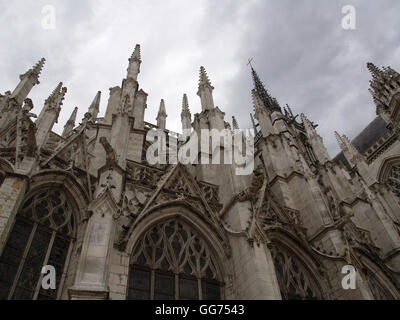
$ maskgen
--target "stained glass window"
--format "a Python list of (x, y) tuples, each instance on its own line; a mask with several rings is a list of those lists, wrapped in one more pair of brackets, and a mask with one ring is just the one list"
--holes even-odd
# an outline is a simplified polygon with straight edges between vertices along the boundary
[(299, 259), (289, 250), (283, 247), (275, 245), (271, 251), (274, 262), (275, 269), (283, 300), (318, 300), (322, 299), (320, 291), (314, 279)]
[(216, 266), (215, 260), (206, 242), (190, 227), (184, 223), (173, 220), (161, 223), (149, 229), (136, 245), (132, 253), (128, 294), (128, 300), (152, 299), (159, 300), (173, 300), (178, 297), (182, 300), (221, 300), (221, 279)]
[[(65, 266), (73, 235), (74, 225), (72, 207), (68, 201), (66, 195), (60, 190), (55, 189), (38, 192), (27, 200), (18, 214), (14, 225), (0, 259), (0, 299), (29, 300), (54, 300), (58, 298)], [(45, 290), (41, 287), (42, 269), (46, 264), (54, 267), (56, 271), (56, 290)]]

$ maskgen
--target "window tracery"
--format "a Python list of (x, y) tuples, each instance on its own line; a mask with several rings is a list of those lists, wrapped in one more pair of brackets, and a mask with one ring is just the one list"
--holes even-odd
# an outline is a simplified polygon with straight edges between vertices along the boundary
[(274, 245), (271, 251), (280, 288), (283, 300), (318, 300), (322, 299), (321, 293), (316, 282), (301, 261), (289, 250), (281, 246)]
[(198, 233), (186, 224), (176, 220), (170, 220), (159, 224), (150, 228), (138, 242), (133, 251), (131, 259), (130, 277), (128, 295), (128, 299), (132, 300), (139, 299), (171, 300), (178, 299), (184, 300), (189, 299), (217, 300), (221, 299), (221, 280), (214, 257), (205, 241), (200, 237)]
[[(62, 279), (68, 254), (70, 250), (74, 229), (73, 209), (64, 192), (57, 189), (39, 191), (27, 200), (18, 214), (14, 225), (0, 259), (0, 300), (10, 299), (17, 300), (53, 300), (57, 299), (62, 287)], [(41, 288), (42, 268), (45, 264), (55, 266), (56, 274), (56, 290), (45, 290)]]

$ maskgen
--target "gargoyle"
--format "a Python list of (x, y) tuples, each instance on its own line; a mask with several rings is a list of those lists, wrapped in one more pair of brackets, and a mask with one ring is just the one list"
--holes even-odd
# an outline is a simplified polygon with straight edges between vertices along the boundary
[(113, 148), (105, 137), (101, 137), (100, 139), (100, 143), (101, 143), (103, 147), (106, 152), (106, 160), (107, 164), (112, 165), (116, 163), (116, 156), (115, 152)]

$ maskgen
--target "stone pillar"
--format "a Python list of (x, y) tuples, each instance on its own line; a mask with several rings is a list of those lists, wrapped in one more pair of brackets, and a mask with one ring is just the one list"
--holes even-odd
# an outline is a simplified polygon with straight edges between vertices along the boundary
[(114, 215), (118, 209), (108, 189), (89, 206), (92, 214), (89, 220), (86, 231), (79, 261), (76, 279), (73, 287), (69, 289), (69, 296), (71, 300), (105, 300), (109, 298), (109, 288), (108, 283), (110, 264), (110, 257), (112, 252), (114, 240), (115, 228)]

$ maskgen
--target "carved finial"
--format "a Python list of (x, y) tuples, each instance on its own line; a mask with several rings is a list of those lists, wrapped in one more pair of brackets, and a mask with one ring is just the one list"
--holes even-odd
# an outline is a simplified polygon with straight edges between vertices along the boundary
[(158, 115), (156, 121), (157, 119), (157, 124), (160, 129), (166, 129), (166, 120), (167, 116), (165, 104), (164, 100), (162, 99), (161, 101), (159, 110)]
[(202, 65), (200, 68), (200, 74), (199, 87), (206, 86), (208, 86), (214, 89), (212, 86), (211, 81), (210, 81), (206, 71), (204, 67)]
[(72, 131), (75, 126), (76, 119), (77, 117), (78, 107), (75, 107), (69, 119), (66, 123), (64, 127), (63, 134), (62, 132), (62, 137), (66, 138)]
[(46, 99), (45, 103), (49, 103), (53, 101), (53, 100), (57, 98), (57, 97), (61, 92), (62, 87), (63, 83), (61, 81), (57, 86), (52, 92), (48, 98)]
[(381, 79), (383, 73), (381, 69), (379, 68), (374, 64), (370, 62), (368, 62), (367, 65), (368, 70), (370, 71), (373, 77), (374, 78)]
[(232, 126), (234, 130), (238, 130), (239, 128), (239, 126), (235, 117), (233, 115), (232, 120)]
[(20, 76), (21, 81), (24, 77), (29, 76), (34, 76), (35, 78), (35, 84), (39, 84), (39, 77), (40, 75), (46, 60), (47, 59), (43, 58), (37, 62), (33, 67), (24, 74)]
[(98, 92), (95, 97), (89, 108), (89, 110), (88, 112), (93, 120), (97, 119), (98, 114), (100, 109), (101, 95), (101, 91), (98, 91)]
[(165, 102), (163, 98), (160, 103), (159, 113), (158, 114), (162, 116), (167, 116), (166, 111)]
[(182, 113), (190, 113), (190, 110), (187, 96), (185, 93), (183, 96), (182, 109)]
[(137, 44), (133, 53), (130, 59), (130, 60), (134, 60), (135, 59), (141, 61), (141, 48), (139, 44)]
[(336, 130), (335, 132), (335, 136), (339, 145), (342, 150), (343, 151), (347, 149), (344, 141), (343, 141), (341, 136), (340, 135)]

